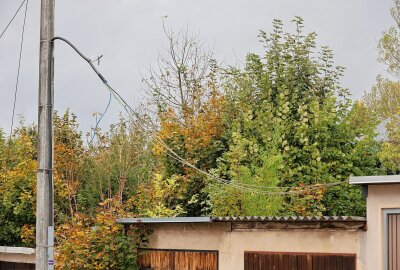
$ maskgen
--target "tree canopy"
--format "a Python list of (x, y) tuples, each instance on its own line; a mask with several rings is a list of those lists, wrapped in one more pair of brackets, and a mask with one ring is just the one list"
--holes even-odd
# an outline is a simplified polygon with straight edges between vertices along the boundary
[(384, 32), (378, 43), (379, 61), (387, 66), (387, 71), (395, 78), (386, 78), (381, 74), (377, 76), (376, 84), (372, 87), (371, 91), (366, 93), (363, 99), (367, 107), (372, 110), (381, 122), (381, 134), (380, 139), (382, 143), (381, 150), (378, 156), (390, 174), (394, 174), (399, 173), (400, 169), (400, 92), (400, 60), (399, 56), (400, 40), (400, 1), (395, 0), (395, 5), (391, 10), (391, 14), (396, 24)]

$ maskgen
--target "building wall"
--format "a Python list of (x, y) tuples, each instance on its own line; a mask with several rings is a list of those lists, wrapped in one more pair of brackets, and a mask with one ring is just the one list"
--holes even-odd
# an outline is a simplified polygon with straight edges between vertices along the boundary
[(369, 259), (368, 264), (368, 270), (383, 270), (383, 229), (383, 209), (400, 209), (400, 184), (387, 184), (385, 185), (369, 185), (368, 189), (367, 208), (367, 221), (368, 219), (367, 241), (364, 248)]
[(155, 230), (150, 239), (150, 248), (168, 249), (219, 250), (219, 270), (240, 270), (244, 269), (244, 251), (264, 251), (287, 252), (341, 253), (348, 253), (357, 254), (357, 270), (366, 270), (366, 260), (365, 251), (362, 247), (365, 242), (366, 233), (362, 231), (336, 230), (337, 231), (303, 229), (305, 230), (265, 230), (243, 231), (230, 231), (230, 223), (212, 223), (208, 224), (157, 224), (149, 226)]
[(35, 262), (35, 251), (33, 248), (17, 247), (0, 246), (0, 262), (10, 262), (23, 263), (34, 264)]

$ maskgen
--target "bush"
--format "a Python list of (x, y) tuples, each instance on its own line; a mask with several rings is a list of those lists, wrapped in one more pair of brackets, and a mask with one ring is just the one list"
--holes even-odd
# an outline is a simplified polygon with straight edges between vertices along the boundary
[(138, 269), (137, 264), (137, 247), (146, 244), (149, 233), (144, 227), (131, 227), (125, 235), (122, 225), (116, 223), (115, 217), (125, 217), (128, 215), (118, 198), (114, 198), (101, 203), (97, 213), (95, 217), (90, 217), (84, 214), (77, 213), (71, 222), (58, 226), (56, 234), (56, 250), (55, 255), (56, 265), (56, 269), (94, 269), (98, 270), (105, 269)]

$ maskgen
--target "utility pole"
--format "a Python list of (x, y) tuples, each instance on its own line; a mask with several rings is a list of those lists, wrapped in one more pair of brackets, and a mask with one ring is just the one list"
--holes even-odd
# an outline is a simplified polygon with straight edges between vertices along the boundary
[(54, 242), (53, 189), (53, 96), (53, 81), (54, 75), (52, 66), (53, 60), (52, 39), (54, 35), (54, 11), (55, 5), (54, 0), (41, 0), (40, 42), (39, 84), (38, 128), (39, 132), (38, 164), (37, 179), (36, 223), (36, 269), (41, 270), (52, 270), (54, 263), (54, 250), (53, 246)]

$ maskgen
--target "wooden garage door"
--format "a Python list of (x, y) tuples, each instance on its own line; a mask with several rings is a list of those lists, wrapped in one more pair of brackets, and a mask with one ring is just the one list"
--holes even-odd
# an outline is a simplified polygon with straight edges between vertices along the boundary
[(338, 254), (304, 253), (287, 253), (265, 252), (245, 252), (244, 256), (245, 270), (356, 270), (356, 255), (352, 254)]
[(140, 249), (138, 263), (141, 270), (218, 270), (218, 251), (209, 251), (187, 250), (180, 250)]
[(33, 270), (35, 269), (35, 265), (33, 264), (22, 263), (6, 262), (0, 261), (0, 270)]
[(388, 214), (388, 266), (388, 270), (396, 270), (400, 269), (400, 214)]

